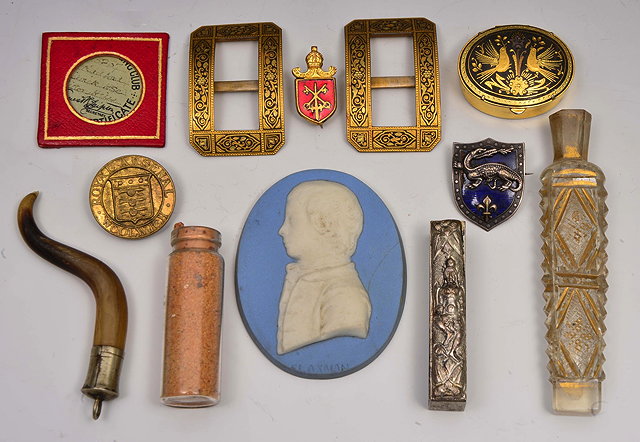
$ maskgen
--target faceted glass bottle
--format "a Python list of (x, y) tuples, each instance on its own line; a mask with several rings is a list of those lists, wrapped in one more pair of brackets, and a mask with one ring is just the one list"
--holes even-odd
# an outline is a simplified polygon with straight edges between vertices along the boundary
[(541, 207), (543, 214), (541, 218), (544, 260), (542, 264), (545, 302), (550, 379), (553, 386), (553, 408), (556, 413), (584, 415), (597, 414), (601, 406), (601, 383), (604, 378), (604, 321), (607, 284), (605, 218), (607, 211), (605, 200), (607, 194), (604, 185), (605, 178), (599, 167), (587, 161), (591, 115), (584, 110), (562, 110), (549, 116), (554, 146), (554, 162), (541, 173)]

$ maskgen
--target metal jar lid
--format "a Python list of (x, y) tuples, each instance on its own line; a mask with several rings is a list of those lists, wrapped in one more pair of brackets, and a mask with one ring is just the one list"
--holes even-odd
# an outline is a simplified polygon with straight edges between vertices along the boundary
[(468, 42), (459, 55), (458, 72), (464, 97), (478, 110), (497, 117), (513, 119), (527, 118), (541, 114), (549, 110), (557, 104), (573, 79), (574, 63), (571, 53), (565, 44), (554, 34), (539, 28), (525, 25), (507, 25), (495, 27), (480, 33)]

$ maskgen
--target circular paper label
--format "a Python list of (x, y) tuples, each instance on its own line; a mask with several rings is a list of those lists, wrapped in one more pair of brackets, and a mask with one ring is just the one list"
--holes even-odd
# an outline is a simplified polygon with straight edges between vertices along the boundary
[(83, 58), (76, 62), (67, 75), (65, 91), (65, 98), (72, 112), (85, 121), (98, 124), (107, 124), (114, 123), (124, 120), (134, 112), (142, 101), (144, 93), (144, 83), (141, 71), (132, 61), (119, 54), (109, 53), (96, 53)]

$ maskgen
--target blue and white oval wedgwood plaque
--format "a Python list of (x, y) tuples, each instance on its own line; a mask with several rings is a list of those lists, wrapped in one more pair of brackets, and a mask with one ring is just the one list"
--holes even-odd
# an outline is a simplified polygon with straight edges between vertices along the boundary
[(366, 366), (380, 354), (392, 338), (402, 313), (406, 286), (406, 266), (401, 238), (392, 216), (383, 202), (368, 186), (351, 175), (331, 170), (306, 170), (286, 177), (275, 184), (260, 197), (247, 218), (239, 243), (236, 261), (236, 292), (239, 309), (246, 328), (259, 349), (277, 366), (294, 375), (307, 378), (335, 378), (352, 373)]

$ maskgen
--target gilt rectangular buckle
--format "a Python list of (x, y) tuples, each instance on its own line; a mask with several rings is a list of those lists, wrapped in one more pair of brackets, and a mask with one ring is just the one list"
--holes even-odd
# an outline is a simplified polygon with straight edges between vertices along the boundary
[[(347, 141), (360, 152), (419, 151), (431, 151), (441, 139), (440, 93), (436, 27), (434, 23), (424, 18), (356, 20), (345, 25)], [(413, 40), (413, 49), (415, 72), (413, 77), (371, 77), (371, 65), (370, 40), (372, 36), (403, 36), (411, 36)], [(413, 87), (415, 92), (416, 126), (372, 126), (372, 111), (371, 90), (377, 88), (396, 88), (399, 87)]]
[[(242, 24), (207, 26), (200, 27), (191, 34), (189, 60), (189, 114), (190, 144), (200, 155), (209, 156), (271, 155), (276, 153), (284, 143), (284, 110), (282, 48), (282, 29), (273, 23)], [(214, 119), (214, 94), (216, 92), (258, 91), (259, 130), (215, 130)], [(216, 42), (258, 40), (258, 79), (245, 81), (215, 81), (215, 46)]]

